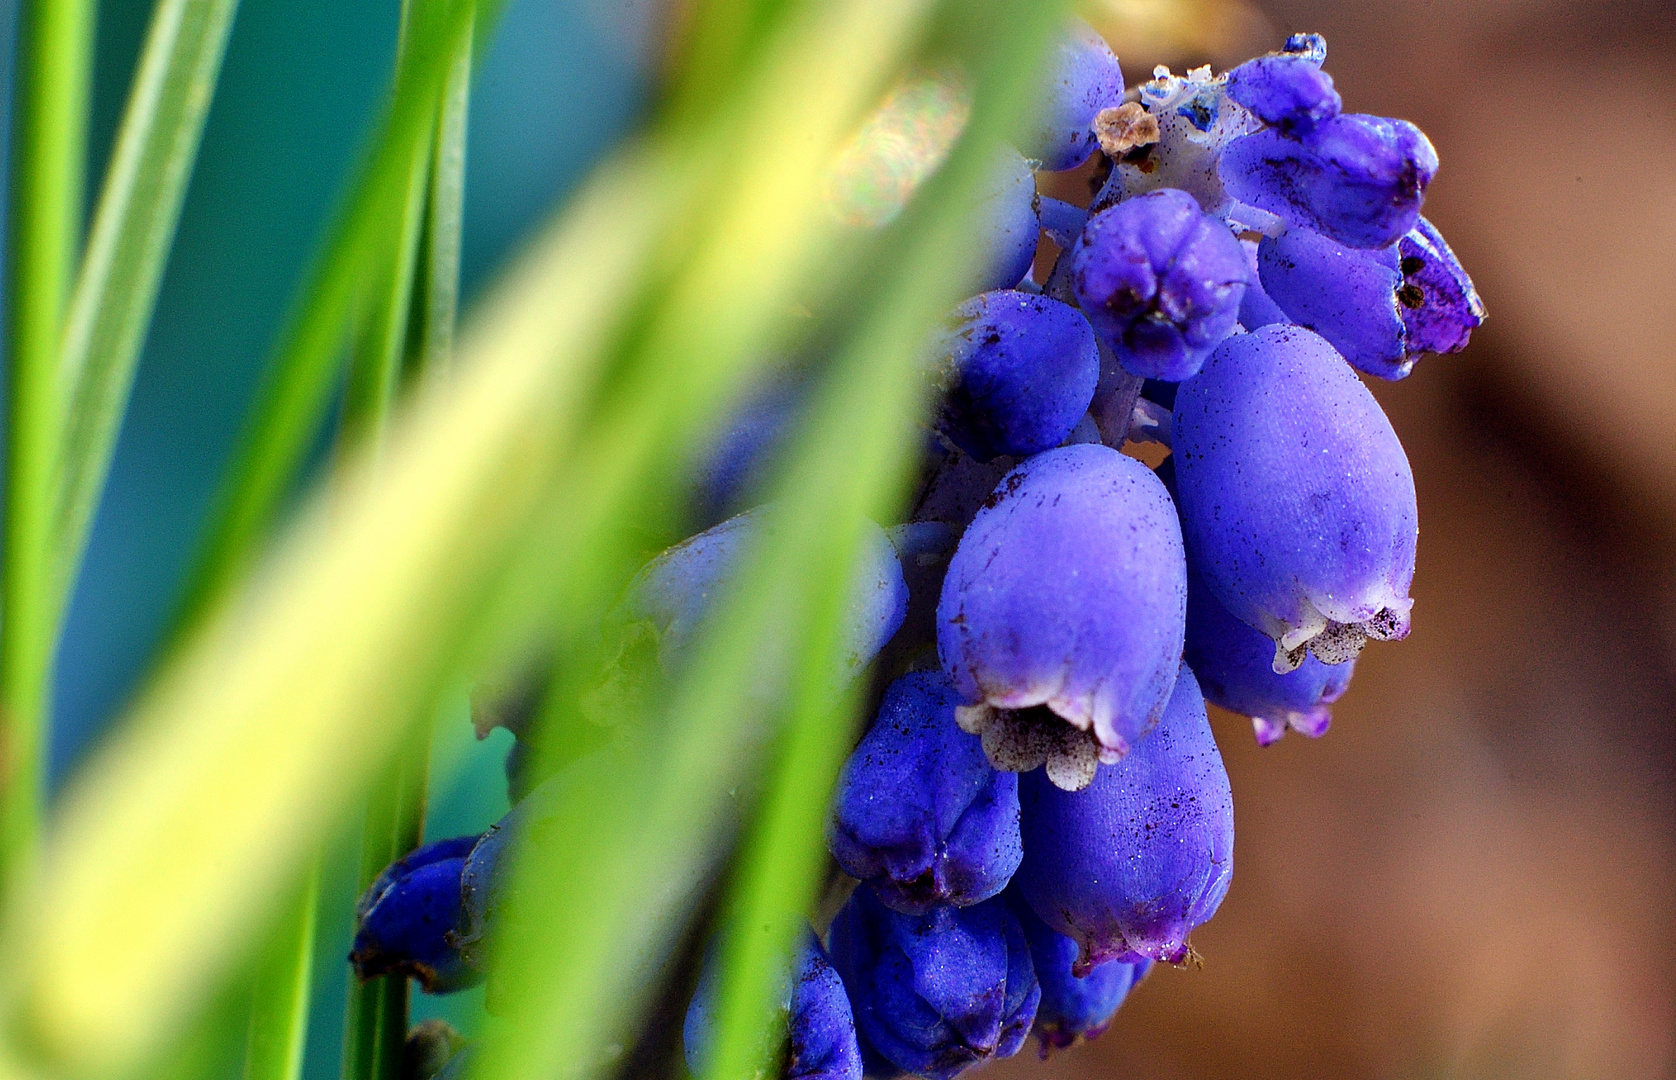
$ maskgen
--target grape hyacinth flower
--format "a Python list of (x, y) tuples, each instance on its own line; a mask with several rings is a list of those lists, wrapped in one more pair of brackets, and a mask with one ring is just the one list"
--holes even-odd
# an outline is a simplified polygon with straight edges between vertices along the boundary
[(830, 842), (832, 853), (846, 873), (871, 884), (884, 904), (908, 914), (922, 914), (935, 904), (972, 905), (1001, 892), (1021, 860), (1016, 775), (992, 769), (977, 738), (958, 729), (953, 714), (962, 701), (941, 672), (918, 672), (903, 676), (888, 688), (874, 723), (851, 756), (838, 783)]
[(1261, 242), (1258, 265), (1264, 290), (1290, 322), (1318, 332), (1358, 369), (1389, 381), (1405, 378), (1423, 353), (1457, 351), (1467, 344), (1472, 329), (1482, 322), (1485, 310), (1463, 269), (1431, 224), (1424, 219), (1392, 247), (1368, 250), (1348, 247), (1301, 227)]
[(349, 960), (362, 981), (386, 973), (413, 977), (427, 993), (449, 993), (481, 982), (482, 974), (461, 952), (458, 937), (466, 922), (462, 896), (462, 876), (466, 857), (479, 838), (470, 836), (431, 842), (385, 868), (357, 903), (357, 927)]
[(1196, 378), (1182, 385), (1172, 417), (1178, 498), (1183, 530), (1209, 589), (1235, 617), (1262, 631), (1276, 643), (1274, 671), (1287, 672), (1301, 664), (1306, 648), (1326, 664), (1353, 659), (1367, 639), (1390, 640), (1407, 636), (1418, 528), (1413, 476), (1399, 440), (1374, 398), (1330, 344), (1311, 331), (1289, 326), (1269, 326), (1225, 341)]
[(1088, 159), (1097, 147), (1094, 124), (1101, 111), (1120, 105), (1124, 94), (1124, 82), (1119, 63), (1106, 41), (1088, 25), (1078, 20), (1058, 47), (1049, 96), (1039, 120), (1022, 149), (1046, 171), (1061, 171), (1076, 168)]
[(1151, 967), (1151, 960), (1130, 964), (1112, 960), (1098, 965), (1081, 978), (1072, 972), (1080, 951), (1076, 941), (1047, 927), (1015, 890), (1008, 892), (1008, 901), (1026, 935), (1042, 994), (1032, 1031), (1039, 1041), (1041, 1057), (1098, 1037), (1107, 1028), (1131, 990), (1144, 978)]
[[(813, 933), (806, 933), (799, 951), (796, 974), (781, 1005), (785, 1015), (786, 1051), (778, 1076), (782, 1080), (861, 1080), (863, 1069), (851, 1007), (842, 981)], [(713, 955), (708, 958), (698, 988), (688, 1008), (683, 1025), (683, 1051), (688, 1068), (694, 1075), (705, 1075), (712, 1034), (714, 984), (717, 970)]]
[(1200, 690), (1192, 671), (1183, 665), (1160, 725), (1119, 763), (1100, 766), (1092, 786), (1081, 792), (1066, 792), (1033, 773), (1020, 778), (1025, 858), (1014, 880), (1027, 903), (1049, 927), (1076, 940), (1079, 950), (1072, 973), (1083, 977), (1106, 962), (1135, 963), (1146, 960), (1181, 963), (1192, 957), (1188, 934), (1212, 916), (1228, 890), (1233, 868), (1233, 809), (1229, 781), (1213, 737)]
[(1025, 456), (1058, 446), (1086, 412), (1099, 377), (1099, 356), (1092, 329), (1079, 311), (1050, 297), (1009, 290), (982, 293), (959, 306), (939, 339), (935, 369), (945, 389), (938, 429), (980, 463), (1002, 455)]
[(1185, 562), (1177, 515), (1161, 482), (1141, 463), (1101, 444), (1065, 446), (1030, 458), (1006, 476), (964, 534), (947, 571), (938, 610), (937, 640), (943, 668), (970, 706), (956, 711), (963, 728), (983, 734), (984, 750), (997, 768), (1021, 772), (1045, 764), (1052, 782), (1074, 789), (1091, 782), (1097, 761), (1116, 761), (1158, 721), (1174, 684), (1185, 628)]
[(1188, 556), (1188, 595), (1185, 661), (1195, 674), (1207, 701), (1251, 719), (1258, 744), (1266, 746), (1278, 741), (1289, 729), (1314, 739), (1326, 733), (1331, 719), (1329, 706), (1345, 692), (1353, 674), (1355, 659), (1334, 665), (1325, 664), (1312, 655), (1304, 657), (1296, 670), (1280, 675), (1273, 670), (1274, 644), (1267, 636), (1231, 615), (1205, 584), (1190, 549)]
[(1213, 348), (1235, 328), (1249, 271), (1240, 242), (1222, 220), (1203, 212), (1193, 196), (1177, 189), (1162, 189), (1120, 203), (1091, 217), (1070, 257), (1071, 281), (1078, 302), (1099, 335), (1127, 371), (1140, 377), (1178, 381), (1193, 376)]
[(1405, 121), (1360, 114), (1341, 114), (1313, 128), (1308, 137), (1293, 137), (1274, 127), (1232, 140), (1222, 151), (1217, 168), (1225, 190), (1237, 200), (1274, 214), (1290, 224), (1320, 232), (1344, 244), (1364, 248), (1386, 248), (1415, 226), (1425, 191), (1438, 167), (1436, 152), (1422, 131)]
[(1015, 1054), (1028, 1036), (1040, 996), (1028, 945), (1017, 919), (1000, 897), (966, 908), (939, 906), (920, 916), (901, 914), (883, 905), (869, 888), (856, 889), (834, 920), (830, 935), (831, 958), (848, 992), (869, 1075), (890, 1076), (898, 1070), (937, 1080), (948, 1080), (974, 1064)]

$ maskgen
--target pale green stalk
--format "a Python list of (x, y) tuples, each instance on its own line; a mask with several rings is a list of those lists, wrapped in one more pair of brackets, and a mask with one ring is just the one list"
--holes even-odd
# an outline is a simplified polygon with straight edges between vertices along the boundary
[(0, 818), (0, 889), (11, 893), (36, 851), (43, 808), (52, 673), (57, 637), (55, 480), (61, 446), (63, 397), (58, 360), (64, 311), (79, 242), (94, 13), (93, 0), (25, 0), (17, 6), (18, 43), (9, 219), (6, 446), (3, 567), (0, 571)]
[(59, 366), (68, 406), (57, 496), (57, 526), (60, 538), (55, 574), (62, 599), (70, 593), (109, 468), (216, 84), (239, 0), (160, 0), (154, 11), (95, 212), (87, 248), (69, 305)]
[(256, 964), (242, 1080), (300, 1080), (308, 1024), (321, 874), (317, 862), (307, 874), (299, 894), (288, 902)]

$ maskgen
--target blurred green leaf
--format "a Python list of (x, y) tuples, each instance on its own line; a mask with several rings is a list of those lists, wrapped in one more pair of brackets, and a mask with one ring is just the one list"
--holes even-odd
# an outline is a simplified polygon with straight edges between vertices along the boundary
[(244, 569), (252, 551), (261, 543), (324, 416), (339, 370), (339, 357), (360, 284), (384, 237), (390, 208), (401, 204), (411, 179), (413, 146), (434, 120), (436, 105), (459, 50), (477, 18), (491, 24), (502, 0), (485, 0), (480, 10), (474, 0), (451, 0), (418, 6), (383, 127), (275, 352), (251, 419), (229, 466), (177, 625), (189, 626)]
[(320, 898), (320, 872), (318, 862), (307, 873), (300, 892), (289, 899), (270, 940), (256, 964), (242, 1080), (299, 1080), (308, 1021), (318, 903)]
[[(514, 661), (539, 639), (581, 643), (642, 557), (641, 545), (669, 528), (680, 474), (720, 413), (777, 348), (812, 326), (793, 303), (814, 293), (833, 302), (815, 326), (845, 341), (779, 511), (738, 594), (730, 596), (652, 725), (625, 723), (580, 767), (558, 810), (567, 826), (518, 872), (549, 917), (496, 946), (497, 973), (520, 1007), (508, 1038), (484, 1049), (484, 1076), (587, 1074), (631, 1028), (639, 1006), (741, 823), (729, 787), (755, 782), (772, 732), (741, 717), (768, 629), (809, 653), (787, 775), (827, 784), (841, 738), (822, 732), (805, 754), (796, 740), (822, 699), (816, 691), (864, 513), (881, 514), (899, 489), (917, 400), (914, 359), (923, 330), (957, 294), (974, 195), (999, 118), (952, 158), (935, 208), (883, 234), (845, 234), (825, 202), (824, 178), (847, 136), (926, 43), (936, 6), (928, 0), (809, 0), (795, 6), (714, 108), (673, 115), (599, 174), (476, 313), (454, 370), (425, 382), (397, 412), (382, 452), (351, 455), (238, 589), (203, 593), (205, 614), (68, 797), (39, 891), (8, 913), (12, 1054), (72, 1076), (108, 1076), (137, 1068), (202, 1013), (288, 885), (401, 749), (410, 724), (461, 676)], [(342, 323), (349, 271), (361, 265), (371, 221), (350, 214), (295, 340), (308, 369)], [(807, 844), (767, 886), (771, 904), (794, 908), (810, 853)], [(771, 853), (809, 829), (808, 807), (764, 833)], [(299, 422), (315, 385), (297, 375), (279, 417)], [(1027, 13), (980, 29), (979, 40), (1035, 25)], [(385, 197), (406, 174), (376, 167)], [(274, 451), (256, 471), (272, 481), (284, 455)], [(230, 582), (243, 557), (216, 571)], [(267, 496), (242, 504), (268, 514)]]

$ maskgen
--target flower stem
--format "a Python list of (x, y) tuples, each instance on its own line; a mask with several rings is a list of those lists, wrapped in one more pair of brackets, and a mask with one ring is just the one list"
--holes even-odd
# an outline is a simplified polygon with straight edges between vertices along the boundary
[(60, 335), (79, 242), (94, 9), (91, 0), (25, 0), (19, 6), (19, 44), (10, 208), (10, 248), (4, 564), (0, 579), (0, 757), (4, 788), (0, 795), (0, 888), (11, 890), (36, 850), (44, 795), (52, 671), (59, 609), (54, 581), (55, 481), (62, 425), (58, 362)]
[(243, 1080), (299, 1080), (308, 1025), (321, 872), (317, 862), (309, 871), (300, 892), (281, 917), (259, 963), (252, 998), (243, 1075)]

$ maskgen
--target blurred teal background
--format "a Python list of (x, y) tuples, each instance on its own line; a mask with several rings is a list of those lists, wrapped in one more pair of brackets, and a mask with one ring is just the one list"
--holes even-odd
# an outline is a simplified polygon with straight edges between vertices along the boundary
[[(134, 691), (169, 616), (225, 459), (259, 380), (268, 349), (371, 129), (392, 71), (399, 0), (243, 0), (84, 572), (72, 605), (60, 656), (52, 769), (60, 782)], [(652, 0), (512, 0), (497, 30), (480, 51), (471, 113), (463, 274), (468, 295), (479, 291), (533, 223), (563, 198), (605, 150), (636, 124), (648, 99), (656, 51)], [(433, 837), (480, 831), (506, 810), (501, 768), (506, 734), (475, 744), (462, 698), (438, 723), (435, 787), (427, 834)], [(313, 1080), (337, 1076), (358, 828), (329, 855), (306, 1073)], [(91, 141), (94, 187), (111, 145), (150, 12), (149, 0), (101, 2)], [(445, 1014), (468, 1027), (480, 1012), (481, 991), (442, 1000), (420, 999), (417, 1016)], [(8, 2), (4, 25), (10, 37), (16, 5)]]

